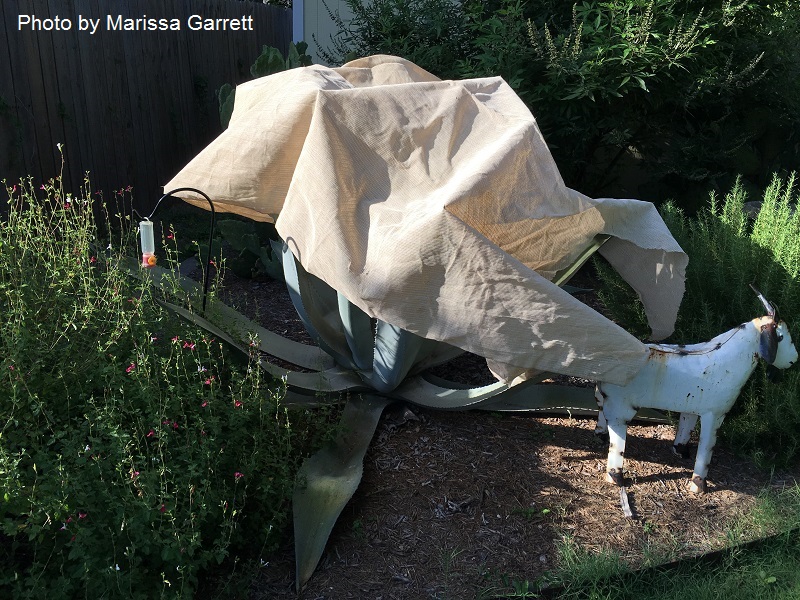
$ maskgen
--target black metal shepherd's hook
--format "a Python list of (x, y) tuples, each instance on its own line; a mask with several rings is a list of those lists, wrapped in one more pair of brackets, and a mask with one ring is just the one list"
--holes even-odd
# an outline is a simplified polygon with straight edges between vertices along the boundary
[(204, 270), (203, 293), (202, 310), (205, 314), (209, 279), (210, 267), (212, 263), (212, 246), (216, 215), (213, 203), (207, 194), (202, 191), (195, 188), (185, 187), (174, 189), (166, 193), (159, 199), (154, 208), (148, 217), (143, 217), (134, 209), (131, 211), (141, 219), (143, 218), (149, 222), (158, 209), (162, 201), (176, 193), (186, 191), (201, 194), (209, 204), (211, 212), (211, 218), (209, 236), (207, 262)]

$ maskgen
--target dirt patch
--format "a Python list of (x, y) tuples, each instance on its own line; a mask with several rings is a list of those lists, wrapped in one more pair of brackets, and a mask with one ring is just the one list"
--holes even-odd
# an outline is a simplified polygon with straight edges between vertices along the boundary
[[(752, 505), (755, 497), (770, 481), (768, 476), (720, 447), (715, 454), (707, 495), (695, 497), (684, 490), (692, 464), (673, 455), (670, 449), (673, 430), (667, 425), (630, 427), (626, 457), (629, 499), (635, 518), (624, 517), (618, 489), (603, 480), (606, 449), (593, 439), (594, 420), (505, 416), (474, 412), (414, 411), (417, 419), (403, 422), (394, 411), (384, 417), (366, 459), (362, 484), (332, 533), (325, 556), (301, 597), (311, 599), (374, 598), (410, 599), (431, 598), (473, 598), (505, 589), (504, 580), (532, 581), (557, 565), (557, 544), (567, 535), (586, 550), (611, 549), (623, 555), (632, 565), (640, 565), (660, 553), (669, 559), (704, 553), (724, 546), (723, 530)], [(255, 590), (258, 598), (293, 598), (293, 549), (288, 545), (260, 574)]]
[[(603, 481), (606, 449), (593, 435), (594, 419), (513, 416), (474, 411), (462, 412), (433, 411), (397, 404), (385, 412), (365, 460), (363, 481), (335, 527), (319, 567), (300, 597), (313, 600), (362, 598), (399, 599), (492, 597), (496, 593), (512, 591), (510, 581), (533, 581), (558, 564), (558, 545), (568, 538), (587, 551), (613, 550), (634, 566), (705, 553), (725, 545), (724, 531), (752, 506), (763, 488), (791, 485), (800, 477), (800, 471), (768, 475), (723, 447), (716, 448), (706, 495), (696, 497), (685, 490), (694, 463), (670, 452), (674, 429), (668, 425), (630, 426), (626, 453), (626, 488), (633, 518), (623, 516), (619, 489)], [(310, 343), (281, 283), (270, 281), (255, 282), (227, 276), (222, 299), (281, 335)], [(291, 541), (261, 568), (251, 594), (258, 599), (294, 599), (294, 556)], [(479, 385), (491, 378), (482, 358), (467, 355), (441, 369), (440, 375)], [(597, 307), (591, 294), (583, 299)], [(590, 274), (581, 283), (592, 283)]]

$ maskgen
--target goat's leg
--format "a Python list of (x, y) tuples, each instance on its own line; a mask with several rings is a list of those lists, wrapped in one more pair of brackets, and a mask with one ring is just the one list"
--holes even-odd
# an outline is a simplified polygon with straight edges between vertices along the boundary
[(627, 426), (636, 413), (635, 409), (626, 407), (619, 411), (608, 411), (608, 407), (606, 407), (606, 415), (608, 430), (610, 441), (607, 465), (606, 480), (619, 486), (623, 486), (623, 466)]
[(685, 459), (689, 459), (689, 439), (698, 419), (698, 416), (690, 413), (681, 413), (673, 446), (673, 453), (680, 456)]
[(594, 432), (595, 436), (605, 444), (609, 443), (608, 425), (603, 411), (604, 399), (604, 395), (598, 384), (595, 391), (595, 397), (598, 408), (598, 414), (596, 426)]
[(693, 474), (688, 486), (689, 491), (693, 493), (705, 493), (706, 489), (706, 479), (709, 465), (713, 454), (713, 450), (716, 442), (717, 432), (723, 421), (725, 415), (717, 415), (713, 413), (706, 413), (700, 416), (701, 427), (696, 459)]

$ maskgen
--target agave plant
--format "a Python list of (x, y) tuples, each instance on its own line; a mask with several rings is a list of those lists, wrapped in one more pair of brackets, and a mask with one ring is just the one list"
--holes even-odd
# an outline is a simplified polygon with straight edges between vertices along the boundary
[[(210, 303), (202, 316), (194, 310), (202, 304), (203, 291), (200, 284), (158, 267), (143, 272), (136, 264), (122, 265), (135, 277), (149, 277), (154, 285), (166, 291), (182, 289), (184, 306), (166, 301), (162, 304), (248, 355), (250, 343), (257, 343), (261, 351), (311, 372), (289, 371), (262, 358), (260, 368), (287, 383), (286, 405), (306, 407), (337, 401), (344, 392), (347, 396), (337, 439), (306, 460), (299, 473), (293, 499), (297, 590), (301, 589), (314, 572), (337, 518), (360, 484), (363, 468), (363, 459), (384, 408), (397, 400), (435, 409), (552, 412), (586, 415), (597, 413), (592, 389), (541, 384), (547, 374), (511, 387), (502, 381), (474, 389), (429, 375), (425, 370), (454, 358), (464, 351), (447, 344), (426, 339), (386, 322), (372, 318), (323, 281), (303, 269), (286, 244), (272, 242), (272, 256), (280, 257), (289, 295), (307, 331), (317, 345), (311, 346), (286, 339), (256, 324), (216, 299)], [(572, 292), (582, 291), (565, 284), (608, 237), (599, 237), (571, 266), (558, 274), (553, 282)], [(640, 414), (639, 418), (663, 422), (663, 415), (652, 412)]]

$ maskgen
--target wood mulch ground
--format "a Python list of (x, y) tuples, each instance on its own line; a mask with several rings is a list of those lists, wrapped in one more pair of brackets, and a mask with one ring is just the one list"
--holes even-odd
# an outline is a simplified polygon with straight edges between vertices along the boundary
[[(559, 565), (559, 547), (569, 543), (586, 551), (614, 551), (635, 567), (705, 553), (726, 546), (725, 530), (752, 507), (758, 494), (769, 488), (780, 489), (800, 479), (800, 471), (767, 474), (726, 448), (717, 447), (710, 471), (707, 495), (695, 496), (684, 489), (694, 463), (671, 453), (673, 428), (666, 425), (631, 425), (626, 450), (627, 494), (634, 517), (623, 516), (619, 489), (603, 481), (606, 448), (593, 437), (594, 420), (581, 418), (508, 416), (478, 412), (446, 412), (396, 405), (385, 413), (366, 458), (362, 483), (340, 518), (317, 570), (300, 597), (310, 600), (488, 598), (511, 591), (510, 581), (534, 581)], [(222, 299), (281, 335), (309, 343), (281, 282), (241, 280), (228, 274)], [(259, 600), (296, 598), (292, 541), (260, 568), (251, 596)], [(483, 360), (467, 356), (446, 367), (442, 374), (481, 384), (489, 376)], [(591, 273), (582, 276), (584, 285), (591, 284)]]

